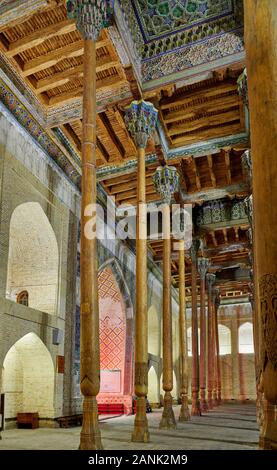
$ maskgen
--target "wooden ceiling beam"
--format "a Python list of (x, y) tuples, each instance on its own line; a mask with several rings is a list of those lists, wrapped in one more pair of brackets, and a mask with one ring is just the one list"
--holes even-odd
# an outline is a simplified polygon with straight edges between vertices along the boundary
[(225, 162), (226, 168), (226, 173), (227, 183), (228, 185), (232, 184), (232, 179), (230, 165), (230, 155), (229, 150), (225, 150), (224, 153)]
[(61, 127), (61, 129), (66, 136), (73, 145), (75, 149), (76, 149), (78, 153), (81, 153), (82, 147), (81, 141), (80, 140), (72, 128), (69, 124), (63, 124)]
[(96, 139), (96, 150), (101, 160), (102, 160), (104, 164), (107, 164), (109, 161), (109, 155), (105, 148), (102, 144), (98, 137)]
[[(24, 78), (45, 69), (54, 66), (62, 60), (80, 56), (83, 55), (84, 49), (84, 44), (83, 39), (54, 50), (46, 54), (37, 57), (26, 62), (23, 67), (22, 74)], [(97, 41), (96, 48), (100, 48), (109, 45), (109, 40), (107, 39)]]
[[(113, 194), (117, 194), (133, 189), (137, 188), (137, 179), (124, 183), (118, 184), (113, 186), (109, 186), (110, 193)], [(151, 177), (149, 177), (145, 179), (145, 183), (146, 187), (149, 186), (153, 185), (153, 182)]]
[[(43, 79), (38, 80), (35, 86), (36, 93), (41, 93), (61, 86), (69, 82), (74, 79), (83, 77), (83, 64), (51, 75)], [(97, 59), (96, 73), (98, 73), (111, 68), (119, 66), (119, 61), (111, 61), (110, 57), (107, 56), (98, 60)]]
[[(79, 87), (68, 92), (63, 93), (53, 96), (49, 99), (48, 106), (55, 106), (77, 99), (81, 99), (83, 95), (83, 87)], [(106, 88), (116, 88), (126, 81), (117, 77), (119, 76), (114, 76), (112, 77), (108, 77), (104, 79), (96, 81), (96, 85), (97, 91), (103, 90)]]
[(199, 174), (196, 162), (196, 160), (193, 156), (190, 161), (190, 163), (191, 163), (195, 178), (197, 190), (200, 191), (201, 189), (202, 188)]
[(114, 134), (114, 133), (113, 129), (104, 113), (99, 113), (96, 117), (96, 122), (99, 133), (98, 134), (99, 139), (101, 140), (101, 134), (103, 135), (106, 140), (108, 145), (112, 148), (114, 153), (116, 154), (118, 159), (122, 160), (124, 156), (124, 148), (117, 140)]
[(172, 136), (177, 135), (188, 132), (194, 131), (200, 129), (204, 127), (210, 127), (222, 124), (223, 123), (239, 120), (240, 118), (239, 114), (237, 109), (225, 112), (221, 112), (221, 110), (217, 110), (221, 113), (213, 115), (202, 117), (191, 122), (179, 124), (174, 126), (170, 127), (168, 131), (168, 135)]
[(177, 147), (184, 144), (196, 141), (198, 142), (204, 139), (211, 139), (218, 136), (222, 137), (227, 135), (231, 135), (241, 131), (240, 122), (233, 124), (229, 124), (227, 123), (223, 125), (211, 127), (210, 129), (201, 129), (196, 132), (185, 135), (180, 137), (180, 136), (173, 139), (172, 140), (174, 147)]
[(207, 155), (207, 159), (209, 170), (211, 182), (213, 187), (215, 188), (217, 185), (215, 174), (213, 170), (213, 159), (212, 155)]
[(174, 95), (170, 98), (165, 99), (160, 101), (160, 109), (162, 110), (167, 109), (174, 108), (181, 105), (189, 104), (192, 99), (201, 98), (205, 98), (219, 95), (221, 93), (226, 93), (232, 91), (237, 90), (237, 83), (233, 80), (228, 80), (225, 82), (220, 84), (216, 83), (212, 86), (206, 87), (201, 90), (193, 90), (185, 92), (182, 96), (174, 97)]
[(213, 112), (219, 109), (228, 109), (231, 107), (239, 106), (239, 99), (237, 93), (231, 94), (233, 95), (226, 94), (214, 97), (215, 98), (205, 101), (199, 101), (196, 94), (195, 100), (192, 100), (191, 103), (181, 110), (168, 113), (163, 116), (163, 119), (166, 124), (180, 120), (189, 118), (196, 117), (196, 113)]
[(69, 20), (66, 20), (56, 23), (36, 31), (10, 44), (7, 52), (6, 53), (7, 57), (12, 57), (27, 50), (37, 46), (50, 39), (56, 36), (65, 34), (70, 33), (76, 30), (76, 25), (75, 21)]

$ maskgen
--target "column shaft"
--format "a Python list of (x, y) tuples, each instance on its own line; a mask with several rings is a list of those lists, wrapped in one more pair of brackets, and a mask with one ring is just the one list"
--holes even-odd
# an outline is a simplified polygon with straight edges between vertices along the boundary
[(172, 339), (172, 316), (171, 293), (171, 249), (170, 226), (170, 204), (164, 204), (163, 209), (163, 230), (164, 234), (163, 247), (163, 389), (165, 393), (164, 398), (164, 407), (162, 417), (160, 424), (160, 428), (165, 429), (176, 428), (176, 424), (172, 404), (172, 399), (171, 392), (173, 388), (173, 362)]
[(215, 307), (215, 337), (216, 357), (216, 365), (217, 381), (216, 379), (217, 387), (217, 404), (220, 405), (221, 403), (221, 379), (220, 360), (219, 341), (218, 320), (218, 310), (219, 304), (217, 299), (216, 298)]
[(207, 411), (208, 407), (206, 399), (206, 323), (205, 300), (205, 276), (201, 275), (200, 292), (200, 405), (202, 411)]
[(96, 398), (100, 388), (100, 361), (99, 328), (98, 285), (97, 272), (98, 274), (97, 243), (96, 236), (90, 240), (85, 234), (85, 211), (88, 206), (96, 203), (96, 76), (95, 72), (96, 64), (95, 40), (84, 40), (84, 85), (83, 108), (82, 170), (81, 241), (80, 266), (81, 288), (81, 314), (80, 318), (81, 328), (80, 363), (80, 370), (81, 391), (84, 396), (83, 411), (83, 422), (80, 439), (80, 450), (97, 450), (102, 448), (100, 431), (98, 424), (98, 412)]
[(135, 393), (137, 397), (137, 403), (136, 414), (132, 439), (135, 442), (149, 442), (149, 437), (148, 424), (146, 412), (146, 397), (148, 389), (148, 332), (147, 309), (147, 213), (146, 202), (145, 179), (145, 148), (138, 148), (138, 171), (137, 194), (136, 241), (136, 318), (135, 349)]
[[(260, 383), (269, 405), (277, 405), (277, 348), (276, 344), (277, 332), (277, 238), (275, 234), (277, 215), (277, 168), (276, 164), (277, 142), (277, 52), (277, 17), (276, 0), (270, 0), (262, 1), (244, 0), (245, 37), (249, 103), (250, 113), (251, 145), (253, 181), (253, 197), (255, 221), (254, 225), (255, 257), (255, 265), (258, 285), (257, 306), (261, 329), (263, 333), (261, 348), (263, 360), (261, 364), (262, 376)], [(277, 421), (266, 419), (268, 425), (260, 443), (263, 448), (277, 448)]]
[(179, 243), (179, 331), (180, 339), (179, 341), (180, 345), (181, 377), (181, 386), (180, 390), (181, 398), (181, 406), (179, 418), (179, 421), (188, 421), (190, 418), (190, 414), (188, 404), (188, 366), (187, 343), (187, 332), (186, 309), (185, 282), (185, 251), (184, 249), (185, 245), (183, 239)]
[(199, 366), (198, 343), (198, 323), (197, 300), (197, 277), (196, 258), (192, 257), (191, 276), (191, 300), (192, 308), (191, 312), (192, 316), (192, 405), (191, 414), (192, 416), (201, 415), (199, 396)]

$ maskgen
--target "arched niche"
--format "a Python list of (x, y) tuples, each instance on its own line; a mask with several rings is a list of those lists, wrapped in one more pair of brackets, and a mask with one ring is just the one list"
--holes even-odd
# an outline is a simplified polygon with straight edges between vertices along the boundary
[(100, 267), (98, 274), (99, 311), (100, 331), (100, 368), (101, 372), (100, 389), (100, 393), (98, 397), (98, 402), (103, 404), (107, 403), (123, 403), (125, 413), (132, 413), (133, 379), (133, 308), (130, 293), (119, 264), (115, 258), (108, 261)]
[(57, 297), (59, 265), (59, 258), (58, 247), (56, 237), (52, 227), (47, 217), (39, 203), (33, 202), (27, 202), (16, 207), (12, 214), (10, 222), (9, 239), (9, 249), (6, 290), (6, 297), (16, 302), (18, 294), (24, 291), (28, 293), (28, 306), (35, 309), (51, 314), (55, 314), (57, 309)]
[(152, 364), (148, 372), (148, 399), (150, 403), (160, 404), (159, 388), (159, 384), (158, 375), (156, 368)]
[(54, 368), (52, 359), (50, 353), (44, 344), (35, 333), (28, 333), (16, 342), (9, 350), (5, 357), (2, 372), (2, 392), (5, 396), (5, 407), (4, 412), (6, 421), (14, 421), (18, 413), (35, 412), (39, 412), (39, 418), (54, 418)]
[(231, 354), (231, 331), (227, 326), (219, 324), (218, 327), (219, 348), (219, 355), (227, 355)]
[(160, 357), (160, 322), (158, 313), (156, 307), (153, 305), (151, 305), (148, 310), (148, 352), (154, 356), (156, 356)]
[(254, 353), (253, 331), (253, 324), (249, 322), (246, 322), (241, 325), (240, 326), (238, 332), (238, 337), (239, 353), (245, 354), (249, 354)]

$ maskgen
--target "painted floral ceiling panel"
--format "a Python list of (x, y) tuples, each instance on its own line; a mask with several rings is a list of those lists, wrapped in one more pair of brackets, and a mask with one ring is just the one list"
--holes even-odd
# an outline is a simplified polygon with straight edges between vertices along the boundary
[(233, 0), (131, 0), (133, 5), (142, 34), (145, 42), (160, 38), (180, 31), (197, 24), (217, 19), (222, 16), (228, 15), (233, 13)]

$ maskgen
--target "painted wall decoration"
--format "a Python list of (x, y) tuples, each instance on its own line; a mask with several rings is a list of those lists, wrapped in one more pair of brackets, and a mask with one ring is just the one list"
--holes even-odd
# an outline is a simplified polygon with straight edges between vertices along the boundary
[[(100, 335), (100, 368), (104, 371), (111, 371), (115, 370), (120, 371), (123, 378), (124, 370), (126, 331), (126, 316), (121, 294), (114, 278), (111, 268), (107, 267), (100, 272), (98, 276), (99, 296)], [(109, 391), (104, 383), (105, 375), (102, 375), (101, 391)], [(121, 393), (122, 387), (116, 391)]]

